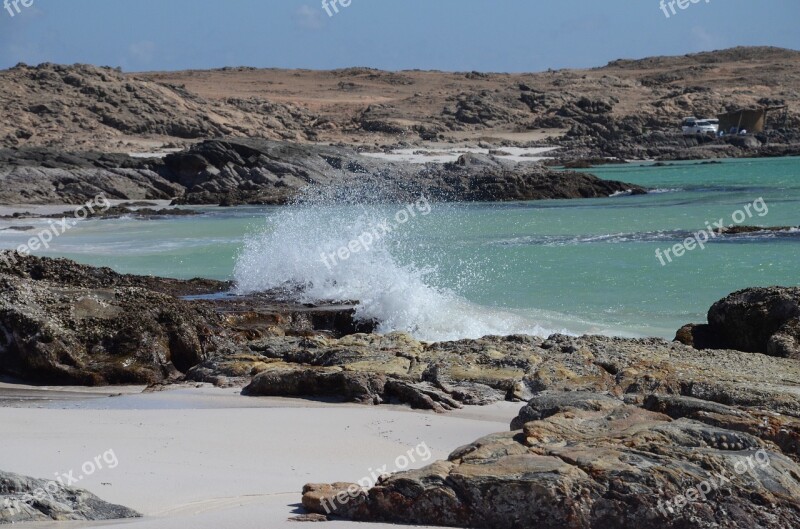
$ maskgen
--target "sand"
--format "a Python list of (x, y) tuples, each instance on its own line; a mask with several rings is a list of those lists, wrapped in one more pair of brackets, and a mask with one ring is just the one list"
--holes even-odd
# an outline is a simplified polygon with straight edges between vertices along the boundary
[[(415, 164), (435, 163), (440, 164), (456, 162), (462, 154), (469, 153), (486, 155), (490, 153), (490, 149), (471, 147), (453, 147), (455, 148), (437, 149), (439, 148), (429, 149), (414, 148), (406, 149), (397, 149), (387, 153), (361, 153), (365, 156), (392, 162), (405, 162)], [(551, 157), (540, 155), (557, 150), (557, 147), (522, 148), (514, 147), (499, 147), (496, 151), (504, 153), (495, 155), (498, 159), (517, 163), (524, 162), (540, 162)]]
[[(28, 213), (36, 216), (63, 215), (69, 218), (73, 218), (80, 205), (58, 204), (8, 204), (6, 205), (0, 205), (0, 216), (10, 216), (16, 213)], [(159, 209), (171, 207), (171, 200), (130, 200), (108, 199), (108, 203), (114, 206), (135, 202), (145, 202), (152, 204), (151, 208)], [(20, 219), (0, 219), (0, 227), (6, 227), (12, 225), (29, 224), (32, 219), (28, 218)]]
[[(473, 407), (442, 415), (395, 406), (365, 406), (294, 399), (242, 397), (237, 389), (183, 387), (158, 393), (140, 393), (142, 388), (37, 388), (0, 384), (0, 469), (45, 479), (72, 470), (77, 478), (84, 463), (112, 450), (117, 467), (107, 464), (77, 484), (108, 501), (130, 507), (146, 515), (141, 519), (123, 522), (18, 524), (14, 527), (130, 527), (134, 529), (193, 528), (262, 528), (299, 527), (286, 519), (298, 513), (302, 486), (309, 482), (358, 481), (384, 465), (393, 471), (398, 457), (419, 446), (410, 468), (419, 468), (484, 435), (505, 430), (521, 404), (501, 403), (486, 407)], [(365, 529), (390, 526), (337, 521), (329, 523), (331, 528), (360, 527)]]

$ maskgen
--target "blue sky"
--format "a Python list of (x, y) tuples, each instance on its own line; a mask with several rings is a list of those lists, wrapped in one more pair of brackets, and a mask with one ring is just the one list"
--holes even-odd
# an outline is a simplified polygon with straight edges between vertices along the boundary
[(87, 63), (122, 67), (126, 71), (197, 69), (239, 65), (320, 69), (365, 66), (387, 69), (434, 69), (454, 71), (540, 71), (549, 68), (601, 66), (613, 59), (679, 54), (744, 45), (772, 45), (800, 50), (800, 0), (701, 0), (667, 18), (656, 0), (351, 0), (351, 5), (330, 18), (317, 0), (35, 0), (12, 17), (0, 2), (0, 69), (22, 62)]

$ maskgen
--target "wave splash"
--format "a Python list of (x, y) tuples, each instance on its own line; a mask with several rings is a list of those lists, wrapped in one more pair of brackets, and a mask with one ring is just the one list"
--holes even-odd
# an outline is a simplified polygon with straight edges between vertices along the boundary
[[(405, 331), (425, 341), (440, 341), (468, 338), (479, 338), (486, 335), (531, 334), (546, 336), (558, 331), (543, 328), (529, 316), (487, 308), (469, 302), (452, 289), (437, 285), (437, 267), (416, 264), (432, 260), (419, 258), (433, 249), (421, 234), (453, 229), (434, 214), (455, 206), (436, 204), (432, 206), (434, 215), (423, 215), (424, 207), (404, 223), (397, 222), (404, 218), (399, 212), (422, 204), (389, 204), (379, 186), (361, 184), (355, 186), (313, 189), (306, 192), (292, 204), (269, 215), (263, 228), (247, 238), (235, 265), (234, 275), (238, 292), (244, 294), (284, 288), (298, 301), (305, 303), (324, 301), (357, 302), (356, 317), (359, 321), (376, 321), (380, 332)], [(348, 251), (359, 246), (353, 241), (364, 241), (366, 233), (382, 235), (373, 238), (368, 250)], [(393, 229), (388, 233), (381, 233), (375, 228), (389, 224)], [(462, 281), (475, 281), (474, 275)], [(480, 275), (473, 269), (466, 273)]]

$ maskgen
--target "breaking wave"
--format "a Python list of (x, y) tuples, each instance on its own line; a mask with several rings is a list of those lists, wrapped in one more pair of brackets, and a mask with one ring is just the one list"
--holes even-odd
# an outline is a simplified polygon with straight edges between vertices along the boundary
[[(315, 189), (304, 194), (291, 205), (281, 208), (265, 219), (265, 225), (247, 238), (236, 262), (234, 274), (238, 292), (244, 294), (285, 288), (299, 302), (310, 303), (322, 301), (357, 302), (356, 313), (357, 320), (378, 322), (378, 332), (405, 331), (422, 340), (436, 341), (481, 337), (486, 335), (531, 334), (543, 336), (567, 330), (545, 328), (529, 313), (521, 314), (477, 305), (463, 298), (455, 289), (443, 287), (437, 279), (437, 267), (418, 264), (434, 260), (419, 258), (432, 250), (418, 232), (424, 227), (429, 234), (441, 225), (442, 234), (454, 227), (443, 224), (448, 217), (445, 210), (459, 206), (431, 203), (423, 198), (399, 204), (389, 204), (377, 186), (363, 184), (356, 186)], [(463, 285), (479, 279), (476, 263), (465, 263), (459, 282)]]

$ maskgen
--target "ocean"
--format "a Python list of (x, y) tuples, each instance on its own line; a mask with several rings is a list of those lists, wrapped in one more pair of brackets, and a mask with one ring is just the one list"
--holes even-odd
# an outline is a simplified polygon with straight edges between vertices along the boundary
[[(588, 171), (602, 178), (620, 180), (654, 189), (652, 194), (595, 199), (463, 204), (437, 203), (420, 196), (414, 203), (386, 205), (376, 200), (374, 190), (354, 188), (307, 196), (296, 205), (279, 207), (200, 208), (201, 216), (148, 219), (83, 220), (34, 255), (67, 257), (83, 263), (110, 267), (121, 272), (184, 278), (201, 277), (235, 280), (240, 293), (291, 286), (293, 295), (308, 303), (322, 299), (359, 301), (358, 317), (379, 321), (379, 331), (407, 331), (424, 340), (446, 340), (496, 334), (597, 333), (611, 335), (672, 337), (683, 323), (702, 322), (711, 303), (738, 289), (754, 286), (800, 286), (800, 230), (719, 237), (708, 234), (708, 225), (800, 226), (800, 158), (726, 160), (720, 163), (678, 162), (659, 167), (648, 164), (610, 165)], [(14, 248), (37, 233), (4, 230), (0, 232), (0, 248)], [(30, 225), (42, 230), (49, 221), (26, 219), (0, 222), (1, 226)]]

